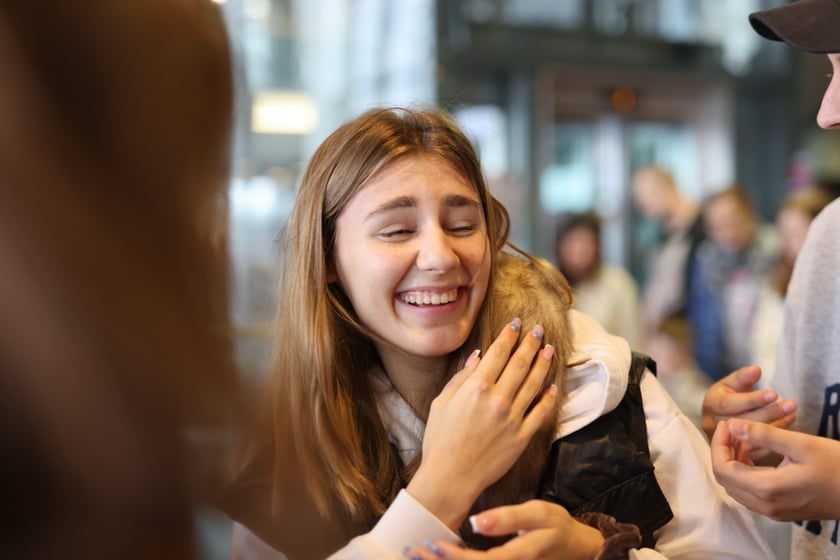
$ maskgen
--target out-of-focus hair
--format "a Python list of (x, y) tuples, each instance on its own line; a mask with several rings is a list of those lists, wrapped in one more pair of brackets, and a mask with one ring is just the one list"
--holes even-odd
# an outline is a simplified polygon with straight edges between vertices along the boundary
[[(794, 192), (785, 197), (777, 214), (785, 210), (792, 210), (800, 213), (812, 221), (833, 198), (823, 189), (814, 187)], [(783, 252), (769, 273), (769, 284), (780, 296), (785, 296), (792, 275), (794, 264)]]
[(0, 557), (196, 558), (191, 506), (218, 476), (208, 463), (195, 464), (188, 439), (221, 431), (235, 415), (236, 379), (227, 332), (225, 202), (233, 96), (229, 45), (218, 8), (207, 0), (145, 0), (138, 2), (89, 0), (52, 3), (7, 2), (0, 5), (0, 228), (0, 310), (0, 393), (4, 455), (0, 468), (7, 491), (0, 519)]
[(721, 200), (730, 199), (736, 203), (742, 210), (745, 214), (755, 218), (756, 210), (752, 199), (749, 193), (745, 187), (739, 183), (735, 183), (730, 185), (722, 190), (713, 193), (709, 195), (702, 202), (703, 212), (711, 205)]
[(693, 334), (691, 326), (685, 315), (679, 312), (675, 312), (667, 315), (659, 322), (656, 329), (656, 333), (664, 336), (682, 346), (692, 347), (693, 339)]
[(634, 174), (637, 178), (645, 178), (655, 183), (660, 188), (664, 188), (676, 190), (676, 183), (673, 175), (670, 171), (663, 167), (658, 165), (647, 165), (638, 169)]
[[(557, 267), (566, 278), (574, 285), (578, 281), (587, 278), (597, 270), (601, 262), (601, 249), (600, 245), (602, 224), (599, 214), (591, 212), (571, 212), (560, 214), (557, 218), (555, 230), (555, 251), (557, 255)], [(582, 278), (573, 278), (573, 276), (580, 276), (580, 274), (573, 275), (566, 265), (559, 259), (559, 246), (569, 234), (579, 230), (591, 231), (596, 241), (595, 252), (591, 270), (586, 271)]]

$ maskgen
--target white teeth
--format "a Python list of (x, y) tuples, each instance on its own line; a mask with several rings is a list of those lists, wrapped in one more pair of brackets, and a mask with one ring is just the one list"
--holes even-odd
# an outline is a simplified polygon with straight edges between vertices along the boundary
[(415, 305), (441, 305), (453, 302), (457, 299), (458, 293), (458, 289), (454, 289), (444, 293), (430, 292), (411, 292), (402, 294), (401, 298), (404, 302)]

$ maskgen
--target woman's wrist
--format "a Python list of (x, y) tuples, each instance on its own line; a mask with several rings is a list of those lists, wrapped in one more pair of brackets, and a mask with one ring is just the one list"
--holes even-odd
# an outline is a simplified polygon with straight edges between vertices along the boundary
[(459, 485), (451, 481), (435, 480), (424, 472), (421, 466), (407, 486), (405, 490), (418, 502), (422, 505), (432, 514), (451, 529), (456, 532), (466, 517), (479, 492), (471, 492), (463, 484)]

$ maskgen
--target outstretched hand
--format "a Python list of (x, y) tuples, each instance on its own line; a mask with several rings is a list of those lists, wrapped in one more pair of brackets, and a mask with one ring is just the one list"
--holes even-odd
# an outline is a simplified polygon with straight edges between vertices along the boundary
[[(475, 353), (464, 368), (455, 375), (432, 403), (424, 435), (421, 464), (406, 490), (445, 524), (454, 529), (459, 526), (477, 497), (483, 490), (503, 476), (519, 457), (534, 434), (545, 421), (556, 402), (557, 386), (544, 391), (542, 387), (553, 355), (553, 348), (549, 345), (542, 349), (543, 328), (538, 326), (524, 335), (518, 346), (521, 323), (516, 319), (505, 327), (481, 360)], [(542, 395), (535, 405), (530, 407), (542, 391)]]
[[(836, 476), (837, 465), (840, 465), (840, 442), (827, 438), (800, 433), (746, 420), (733, 419), (719, 423), (711, 441), (711, 450), (714, 473), (718, 481), (732, 497), (750, 509), (779, 521), (834, 519), (840, 518), (840, 484)], [(765, 449), (781, 455), (783, 459), (777, 467), (755, 466), (747, 454), (752, 448)]]
[(780, 428), (789, 427), (795, 420), (796, 403), (788, 399), (780, 400), (778, 394), (771, 390), (756, 390), (755, 385), (761, 377), (761, 369), (757, 366), (748, 366), (739, 369), (713, 384), (706, 392), (703, 403), (703, 414), (702, 425), (707, 436), (711, 438), (719, 422), (731, 418), (741, 418), (770, 424)]
[(599, 531), (576, 520), (561, 505), (541, 500), (532, 500), (522, 504), (493, 508), (470, 518), (475, 531), (487, 536), (518, 535), (502, 545), (485, 551), (465, 549), (450, 543), (442, 542), (430, 542), (424, 547), (419, 547), (405, 552), (406, 558), (428, 560), (444, 557), (453, 560), (523, 560), (557, 558), (572, 560), (590, 560), (596, 556), (605, 542)]

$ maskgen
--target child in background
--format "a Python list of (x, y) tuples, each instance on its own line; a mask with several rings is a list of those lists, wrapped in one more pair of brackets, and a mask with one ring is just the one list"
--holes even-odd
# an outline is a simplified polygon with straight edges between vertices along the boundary
[(711, 380), (697, 367), (694, 357), (691, 327), (685, 317), (679, 314), (671, 314), (662, 319), (649, 342), (648, 351), (656, 362), (658, 379), (683, 412), (701, 430), (702, 402), (706, 391), (711, 384)]

